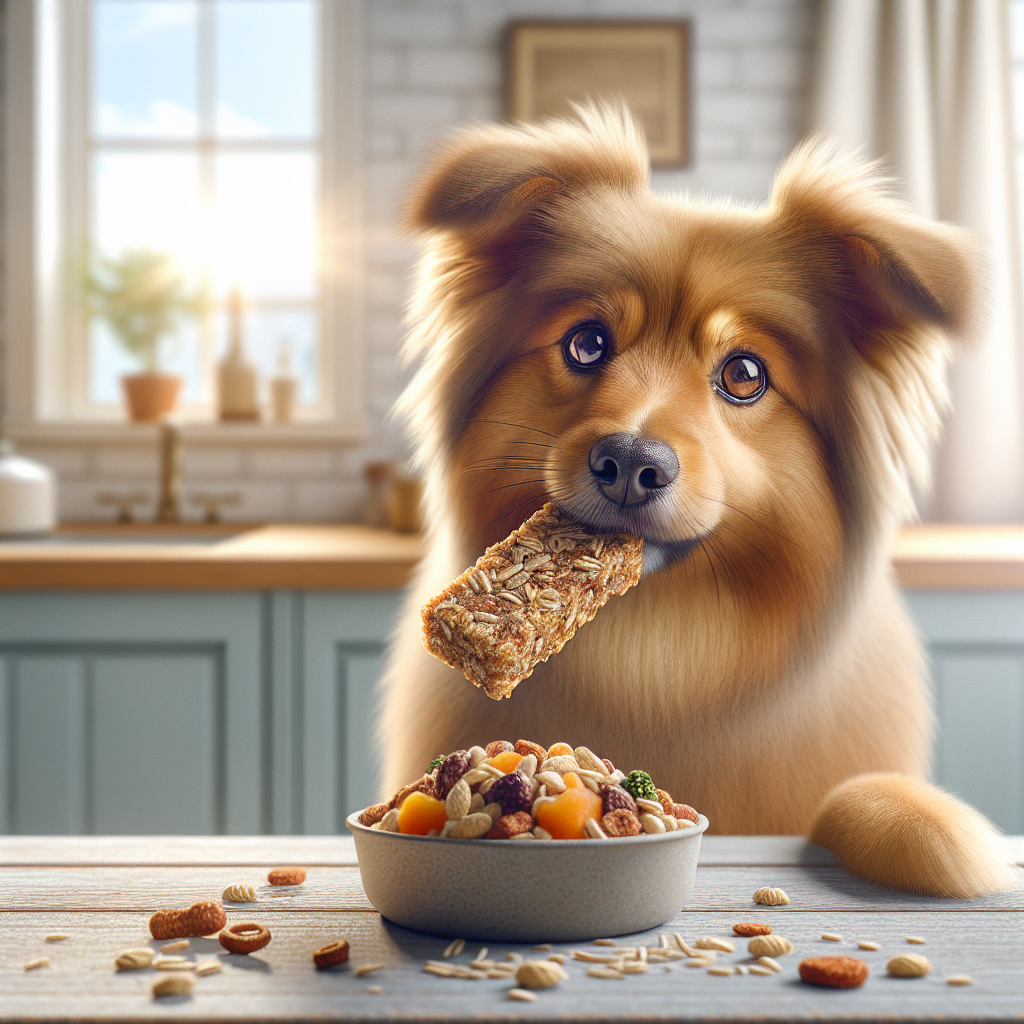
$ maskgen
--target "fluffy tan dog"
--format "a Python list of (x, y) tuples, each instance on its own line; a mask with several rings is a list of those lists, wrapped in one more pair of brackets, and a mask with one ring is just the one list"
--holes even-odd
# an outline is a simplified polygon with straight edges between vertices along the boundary
[[(384, 786), (390, 792), (421, 773), (434, 754), (500, 738), (587, 744), (626, 770), (643, 767), (666, 789), (705, 813), (718, 833), (801, 833), (827, 848), (852, 872), (883, 885), (925, 893), (967, 896), (1012, 884), (996, 830), (976, 812), (925, 782), (932, 721), (919, 644), (892, 578), (888, 556), (896, 525), (911, 507), (907, 481), (926, 472), (925, 448), (945, 400), (946, 338), (970, 331), (979, 301), (978, 257), (970, 237), (953, 228), (919, 221), (892, 198), (873, 169), (810, 142), (783, 164), (766, 207), (682, 200), (650, 192), (645, 147), (628, 117), (595, 110), (538, 128), (482, 127), (461, 133), (425, 176), (411, 206), (411, 222), (427, 239), (415, 295), (410, 353), (421, 365), (402, 401), (427, 473), (427, 549), (391, 651), (383, 706)], [(422, 648), (419, 607), (549, 498), (596, 530), (621, 530), (645, 537), (645, 576), (503, 702), (493, 702)]]

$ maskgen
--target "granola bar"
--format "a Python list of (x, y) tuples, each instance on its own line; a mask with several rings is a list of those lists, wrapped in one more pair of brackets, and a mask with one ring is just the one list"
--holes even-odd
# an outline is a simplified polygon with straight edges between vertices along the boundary
[(549, 502), (506, 539), (487, 549), (479, 561), (423, 607), (424, 645), (433, 656), (462, 671), (466, 678), (496, 700), (510, 695), (517, 684), (530, 675), (537, 664), (559, 651), (581, 625), (589, 621), (611, 597), (620, 595), (640, 579), (643, 540), (624, 534), (591, 534)]

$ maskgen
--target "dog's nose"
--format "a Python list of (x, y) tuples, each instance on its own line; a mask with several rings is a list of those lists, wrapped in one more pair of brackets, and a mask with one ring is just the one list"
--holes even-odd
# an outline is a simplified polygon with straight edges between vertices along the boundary
[(636, 505), (648, 500), (654, 493), (672, 483), (678, 473), (679, 463), (673, 449), (662, 441), (625, 432), (618, 432), (601, 437), (593, 445), (589, 454), (589, 467), (603, 494), (618, 505), (625, 507)]

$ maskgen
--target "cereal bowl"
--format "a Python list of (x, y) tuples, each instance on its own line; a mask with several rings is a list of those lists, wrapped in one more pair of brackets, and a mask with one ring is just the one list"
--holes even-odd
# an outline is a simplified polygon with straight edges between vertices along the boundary
[(388, 832), (359, 824), (355, 813), (346, 822), (354, 836), (363, 887), (372, 905), (384, 917), (401, 926), (437, 935), (496, 942), (567, 942), (638, 932), (659, 926), (687, 906), (693, 890), (701, 839), (709, 820), (700, 814), (698, 824), (678, 831), (622, 838), (547, 841), (444, 839)]

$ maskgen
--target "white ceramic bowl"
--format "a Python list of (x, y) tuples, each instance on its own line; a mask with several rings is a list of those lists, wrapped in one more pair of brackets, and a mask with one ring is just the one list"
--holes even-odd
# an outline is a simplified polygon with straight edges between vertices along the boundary
[(708, 819), (700, 814), (698, 825), (674, 832), (617, 839), (552, 841), (439, 839), (385, 832), (360, 825), (355, 813), (346, 820), (354, 838), (363, 887), (372, 905), (386, 918), (401, 926), (437, 935), (496, 942), (549, 942), (580, 941), (641, 931), (663, 924), (687, 905), (693, 889), (702, 833), (708, 828)]

